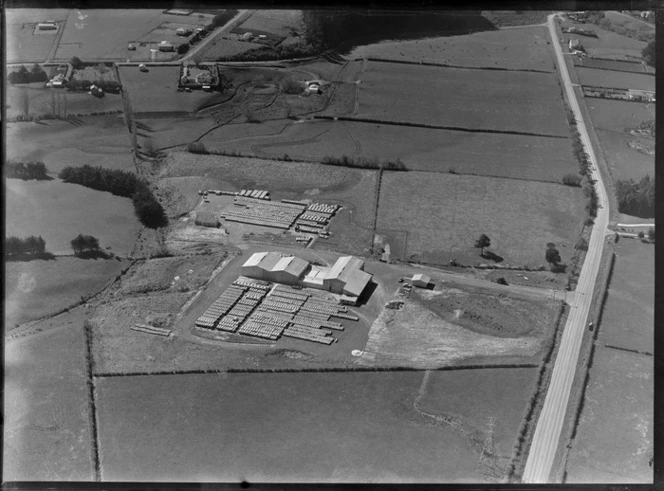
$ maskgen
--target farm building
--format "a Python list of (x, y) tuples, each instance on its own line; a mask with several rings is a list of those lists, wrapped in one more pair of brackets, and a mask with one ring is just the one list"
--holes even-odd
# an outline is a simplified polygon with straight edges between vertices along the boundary
[(200, 226), (213, 227), (219, 227), (220, 223), (218, 216), (213, 213), (207, 212), (200, 212), (196, 214), (195, 220), (195, 224)]
[(431, 279), (429, 276), (422, 274), (416, 274), (412, 277), (411, 281), (414, 286), (422, 288), (430, 288), (432, 285)]
[(570, 51), (575, 50), (582, 50), (583, 48), (579, 39), (573, 38), (569, 40), (569, 49)]
[(242, 274), (247, 277), (285, 284), (298, 284), (300, 280), (309, 268), (309, 263), (302, 259), (292, 256), (283, 256), (275, 252), (262, 252), (253, 254), (242, 266)]
[(56, 30), (58, 29), (57, 24), (53, 21), (48, 21), (46, 22), (38, 23), (37, 25), (37, 29), (41, 31)]
[(179, 36), (189, 36), (192, 32), (192, 30), (188, 28), (181, 27), (176, 30), (176, 34)]
[(171, 52), (175, 49), (173, 44), (167, 41), (162, 41), (158, 46), (159, 51), (166, 52)]

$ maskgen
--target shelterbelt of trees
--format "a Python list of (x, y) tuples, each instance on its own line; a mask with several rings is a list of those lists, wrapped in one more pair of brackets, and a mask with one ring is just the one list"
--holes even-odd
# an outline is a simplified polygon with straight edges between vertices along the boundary
[(7, 161), (5, 165), (5, 176), (8, 178), (17, 178), (26, 180), (31, 179), (44, 180), (49, 179), (46, 166), (43, 162), (23, 162)]
[(147, 182), (130, 172), (119, 170), (85, 165), (80, 167), (67, 166), (60, 172), (59, 176), (64, 182), (79, 184), (97, 190), (110, 192), (115, 195), (129, 198), (133, 201), (136, 215), (144, 226), (155, 229), (166, 226), (168, 222), (164, 209), (152, 193)]
[(30, 236), (25, 238), (21, 238), (13, 236), (10, 236), (5, 238), (5, 255), (8, 260), (20, 258), (29, 259), (38, 259), (50, 254), (46, 252), (46, 244), (44, 239), (40, 236)]

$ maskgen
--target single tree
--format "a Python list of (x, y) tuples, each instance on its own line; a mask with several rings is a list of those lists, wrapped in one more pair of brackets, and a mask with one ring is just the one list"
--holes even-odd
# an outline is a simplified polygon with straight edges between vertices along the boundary
[(78, 70), (83, 68), (84, 66), (83, 62), (78, 57), (74, 56), (70, 61), (70, 63), (75, 70)]
[(491, 241), (489, 237), (485, 234), (481, 234), (477, 241), (475, 243), (475, 247), (481, 249), (481, 253), (479, 254), (483, 257), (484, 256), (484, 252), (483, 251), (485, 247), (489, 247), (491, 245)]
[(643, 240), (645, 237), (645, 233), (643, 231), (639, 231), (637, 235), (639, 239)]
[(655, 240), (655, 229), (654, 227), (650, 227), (648, 231), (648, 238), (650, 242), (654, 242)]
[(561, 257), (559, 252), (553, 243), (547, 243), (547, 249), (545, 255), (546, 260), (550, 265), (554, 266), (558, 265), (561, 261)]
[(644, 62), (650, 66), (654, 68), (656, 61), (656, 50), (655, 41), (652, 39), (642, 51), (642, 57)]

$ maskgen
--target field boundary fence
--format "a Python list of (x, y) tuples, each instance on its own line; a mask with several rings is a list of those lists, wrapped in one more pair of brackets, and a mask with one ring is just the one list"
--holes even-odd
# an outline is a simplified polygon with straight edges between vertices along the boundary
[(367, 57), (366, 60), (372, 62), (386, 63), (405, 64), (412, 65), (429, 66), (445, 68), (476, 70), (510, 71), (519, 72), (525, 72), (549, 74), (553, 73), (552, 71), (533, 69), (524, 69), (500, 67), (480, 66), (474, 66), (458, 65), (421, 61), (412, 61), (391, 59), (385, 58)]

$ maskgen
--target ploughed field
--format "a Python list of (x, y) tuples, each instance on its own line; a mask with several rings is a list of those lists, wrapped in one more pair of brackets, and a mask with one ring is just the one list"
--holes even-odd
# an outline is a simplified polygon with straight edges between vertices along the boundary
[(356, 117), (407, 123), (413, 123), (462, 128), (534, 133), (539, 134), (567, 137), (569, 132), (562, 105), (560, 87), (554, 74), (504, 71), (493, 71), (489, 74), (477, 70), (449, 68), (376, 62), (369, 62), (362, 78), (359, 93), (359, 111)]
[[(585, 200), (580, 189), (559, 184), (470, 176), (416, 172), (384, 172), (381, 185), (377, 222), (377, 230), (406, 232), (406, 258), (446, 265), (452, 258), (463, 264), (493, 263), (496, 259), (503, 265), (519, 266), (524, 265), (536, 266), (545, 264), (546, 243), (552, 242), (557, 245), (564, 264), (571, 259), (574, 243), (582, 228)], [(487, 234), (491, 240), (490, 251), (497, 255), (494, 260), (482, 258), (473, 244), (481, 234)]]
[(482, 447), (476, 440), (484, 440), (484, 412), (471, 411), (465, 426), (455, 427), (436, 420), (437, 415), (467, 414), (466, 407), (479, 405), (495, 409), (491, 414), (496, 416), (496, 440), (501, 450), (501, 457), (508, 457), (532, 386), (532, 372), (507, 371), (486, 375), (504, 387), (501, 399), (489, 399), (486, 392), (470, 390), (447, 401), (444, 395), (458, 388), (457, 376), (464, 381), (484, 377), (480, 370), (460, 376), (458, 372), (431, 375), (418, 410), (415, 401), (423, 381), (423, 372), (373, 372), (181, 375), (98, 378), (97, 383), (101, 461), (103, 480), (164, 481), (200, 480), (204, 481), (351, 482), (459, 482), (497, 481), (479, 472), (477, 464)]

